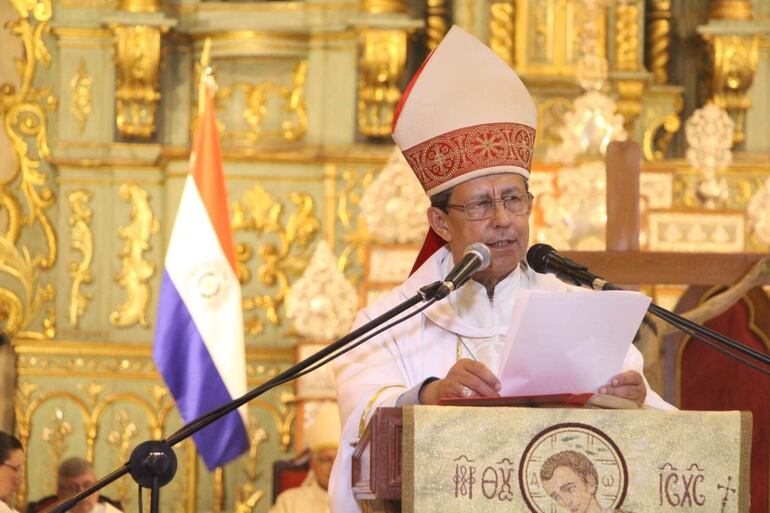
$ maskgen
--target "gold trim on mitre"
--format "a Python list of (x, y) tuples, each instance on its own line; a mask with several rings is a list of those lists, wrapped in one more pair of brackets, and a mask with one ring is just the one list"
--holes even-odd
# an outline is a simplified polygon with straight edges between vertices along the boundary
[(535, 129), (523, 124), (512, 122), (487, 123), (458, 129), (433, 137), (402, 152), (428, 195), (433, 195), (464, 181), (480, 176), (509, 172), (520, 174), (528, 179), (532, 161), (535, 136)]

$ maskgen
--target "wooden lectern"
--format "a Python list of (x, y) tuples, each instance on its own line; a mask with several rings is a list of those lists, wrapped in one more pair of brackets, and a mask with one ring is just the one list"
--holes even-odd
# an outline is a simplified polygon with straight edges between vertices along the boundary
[(352, 465), (352, 489), (356, 499), (365, 503), (364, 511), (419, 513), (465, 513), (469, 511), (544, 513), (574, 508), (578, 499), (559, 488), (584, 479), (582, 505), (591, 502), (597, 511), (661, 513), (672, 511), (719, 511), (723, 513), (742, 513), (749, 509), (749, 461), (751, 442), (751, 413), (741, 412), (714, 412), (564, 408), (409, 406), (402, 408), (381, 408), (376, 410), (355, 448)]

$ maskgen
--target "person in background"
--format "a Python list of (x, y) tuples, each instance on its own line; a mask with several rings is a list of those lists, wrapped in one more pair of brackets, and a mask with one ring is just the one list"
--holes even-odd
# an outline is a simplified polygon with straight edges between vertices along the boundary
[[(93, 484), (96, 480), (95, 470), (92, 464), (84, 458), (75, 456), (65, 459), (59, 466), (57, 474), (57, 494), (42, 498), (38, 501), (29, 503), (27, 509), (27, 513), (38, 513), (47, 509), (51, 506), (82, 491)], [(95, 493), (84, 498), (68, 511), (71, 513), (122, 513), (120, 503), (101, 495)]]
[(13, 496), (21, 482), (24, 469), (24, 456), (22, 446), (19, 440), (14, 436), (4, 432), (0, 431), (0, 513), (18, 513), (10, 505)]
[(327, 402), (320, 408), (311, 425), (305, 434), (305, 445), (311, 451), (310, 468), (308, 475), (300, 486), (286, 490), (279, 495), (269, 513), (330, 513), (328, 490), (331, 471), (337, 451), (340, 435), (339, 409), (335, 403)]

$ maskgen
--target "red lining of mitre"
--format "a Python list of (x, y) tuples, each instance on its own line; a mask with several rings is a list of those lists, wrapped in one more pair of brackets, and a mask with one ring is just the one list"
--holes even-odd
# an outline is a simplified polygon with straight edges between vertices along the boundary
[(402, 109), (413, 87), (421, 73), (432, 56), (435, 50), (432, 50), (418, 69), (410, 81), (395, 108), (392, 125), (392, 132), (394, 131)]
[[(409, 274), (410, 276), (429, 258), (439, 249), (447, 243), (430, 227), (427, 235), (417, 256), (414, 264)], [(395, 109), (392, 126), (392, 131), (394, 131), (402, 109), (413, 87), (421, 73), (432, 56), (435, 50), (432, 50), (415, 73), (406, 88)]]

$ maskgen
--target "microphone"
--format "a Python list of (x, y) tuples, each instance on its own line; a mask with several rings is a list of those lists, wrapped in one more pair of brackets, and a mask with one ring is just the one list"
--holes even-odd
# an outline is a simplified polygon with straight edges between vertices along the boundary
[(550, 273), (555, 275), (563, 281), (578, 286), (584, 285), (596, 290), (622, 290), (608, 281), (589, 272), (586, 267), (558, 254), (552, 246), (545, 244), (539, 243), (534, 245), (528, 250), (526, 258), (529, 267), (535, 271), (542, 274)]
[(460, 262), (455, 265), (435, 292), (434, 298), (437, 300), (444, 299), (449, 293), (463, 285), (472, 275), (479, 271), (486, 269), (491, 264), (491, 251), (484, 243), (475, 243), (467, 247)]

